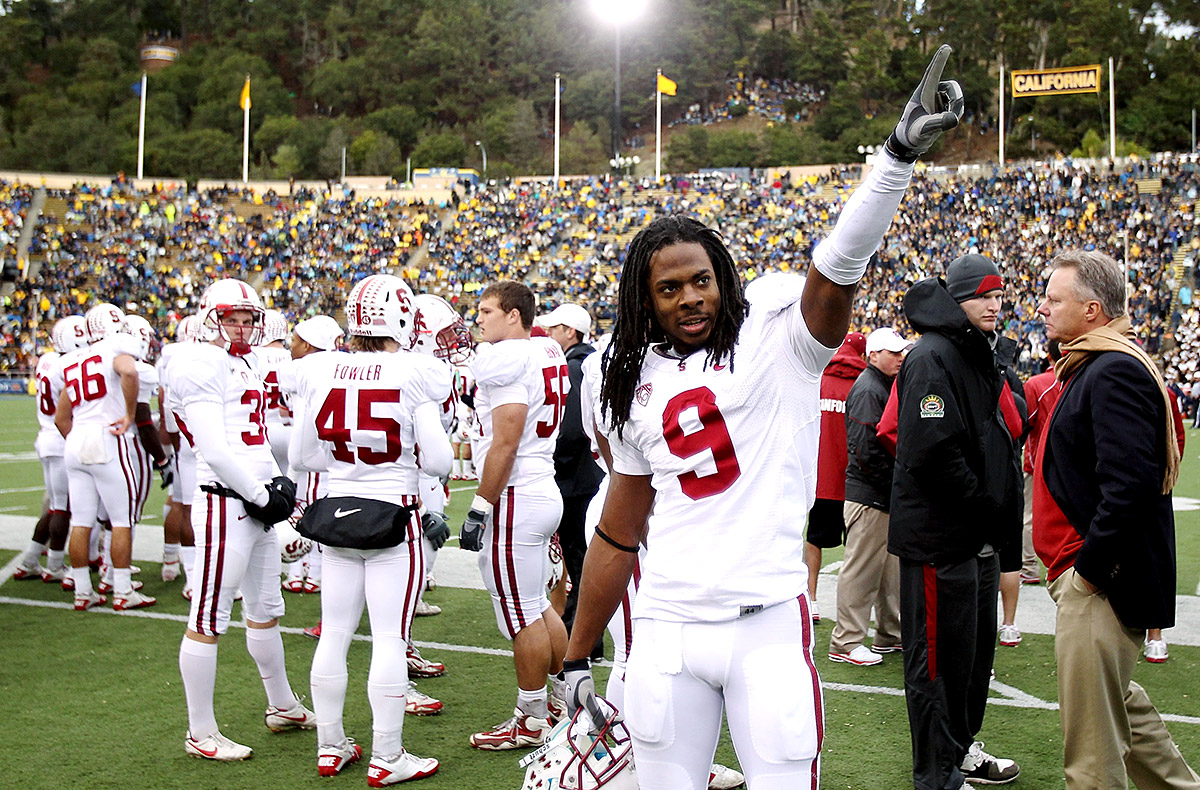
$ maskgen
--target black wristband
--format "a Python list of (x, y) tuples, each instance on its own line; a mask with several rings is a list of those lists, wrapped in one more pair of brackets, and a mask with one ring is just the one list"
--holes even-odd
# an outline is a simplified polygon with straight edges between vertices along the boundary
[(901, 143), (893, 132), (885, 142), (885, 146), (887, 150), (893, 157), (899, 161), (907, 163), (915, 163), (920, 156)]
[(618, 543), (598, 528), (595, 529), (595, 534), (612, 546), (622, 551), (629, 553), (638, 553), (639, 549), (637, 546), (631, 547)]
[(563, 660), (563, 669), (564, 673), (570, 671), (588, 671), (591, 667), (590, 661), (587, 657), (578, 659), (570, 660)]

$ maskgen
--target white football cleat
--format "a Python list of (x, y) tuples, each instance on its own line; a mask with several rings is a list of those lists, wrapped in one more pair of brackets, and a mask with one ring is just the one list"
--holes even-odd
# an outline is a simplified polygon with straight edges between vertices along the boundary
[(422, 779), (433, 775), (438, 771), (439, 762), (432, 758), (420, 758), (404, 751), (395, 755), (385, 756), (373, 756), (368, 769), (368, 787), (382, 787), (406, 781)]
[(740, 772), (714, 762), (711, 766), (708, 786), (709, 790), (731, 790), (745, 785), (745, 778)]
[(406, 692), (406, 714), (424, 716), (440, 714), (444, 706), (442, 702), (419, 691), (410, 679)]
[(415, 646), (409, 645), (407, 649), (407, 662), (409, 675), (413, 677), (428, 678), (442, 676), (447, 672), (444, 663), (429, 660), (423, 657)]
[(77, 592), (75, 596), (74, 607), (76, 611), (84, 611), (99, 605), (104, 605), (107, 601), (106, 597), (93, 591), (90, 595), (82, 595)]
[(12, 577), (15, 580), (27, 580), (42, 579), (45, 572), (40, 564), (36, 562), (31, 565), (27, 565), (22, 562), (15, 570)]
[(439, 606), (428, 603), (422, 598), (417, 603), (414, 612), (414, 616), (432, 616), (439, 615), (442, 610)]
[(175, 559), (170, 561), (164, 560), (161, 567), (161, 578), (163, 582), (170, 582), (175, 580), (180, 575), (181, 567), (181, 563), (179, 559)]
[(362, 747), (356, 744), (352, 738), (346, 738), (340, 744), (332, 745), (321, 745), (318, 749), (318, 775), (324, 777), (330, 777), (338, 775), (346, 766), (358, 762), (362, 755)]
[(301, 701), (297, 700), (296, 704), (289, 709), (270, 707), (265, 712), (265, 723), (268, 729), (276, 733), (294, 729), (316, 729), (317, 721), (315, 714), (302, 705)]
[(113, 600), (113, 609), (117, 611), (122, 611), (131, 609), (148, 607), (156, 604), (156, 599), (152, 597), (144, 595), (135, 589), (131, 592), (126, 594), (115, 594)]
[[(114, 592), (114, 587), (111, 576), (107, 580), (103, 580), (98, 583), (97, 589), (100, 593), (107, 594)], [(142, 581), (136, 580), (132, 580), (131, 583), (132, 589), (135, 591), (141, 590), (144, 586)]]
[[(47, 568), (42, 571), (42, 581), (49, 584), (60, 583), (69, 577), (69, 569), (65, 566), (61, 566), (57, 568)], [(73, 584), (71, 588), (73, 591)]]
[(253, 754), (252, 748), (232, 741), (218, 732), (214, 732), (205, 738), (198, 740), (193, 738), (189, 733), (185, 740), (185, 752), (192, 756), (220, 761), (239, 761), (251, 758)]

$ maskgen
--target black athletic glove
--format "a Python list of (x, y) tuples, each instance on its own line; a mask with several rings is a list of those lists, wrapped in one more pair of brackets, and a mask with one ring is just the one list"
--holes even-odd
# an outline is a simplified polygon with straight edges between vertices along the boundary
[(435, 549), (440, 549), (451, 534), (450, 529), (446, 522), (445, 515), (434, 511), (427, 511), (422, 518), (422, 528), (424, 536), (428, 539)]
[(170, 457), (164, 457), (163, 462), (154, 462), (154, 469), (159, 473), (161, 481), (160, 488), (165, 490), (171, 488), (175, 477), (175, 473)]
[(247, 514), (263, 523), (265, 527), (269, 527), (288, 518), (292, 513), (295, 507), (296, 495), (296, 485), (291, 479), (285, 476), (276, 476), (266, 487), (268, 494), (268, 502), (261, 507), (251, 502), (245, 502), (244, 507)]
[(486, 517), (485, 513), (472, 509), (468, 513), (460, 531), (460, 549), (476, 552), (480, 551), (483, 545), (482, 540), (483, 525)]
[(565, 693), (568, 710), (568, 716), (573, 718), (582, 707), (591, 719), (594, 731), (607, 721), (609, 717), (597, 700), (589, 659), (565, 660), (563, 666), (566, 689)]
[(943, 44), (936, 52), (921, 81), (910, 98), (899, 122), (885, 144), (894, 157), (905, 162), (914, 162), (922, 154), (928, 151), (943, 132), (957, 126), (963, 114), (964, 102), (961, 86), (955, 80), (941, 81), (943, 69), (952, 50), (951, 46)]

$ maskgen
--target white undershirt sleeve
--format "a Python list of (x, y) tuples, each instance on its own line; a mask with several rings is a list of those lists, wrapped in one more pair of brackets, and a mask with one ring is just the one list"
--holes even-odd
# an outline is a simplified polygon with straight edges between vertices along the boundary
[(871, 255), (877, 250), (898, 209), (901, 200), (911, 180), (914, 164), (901, 162), (884, 152), (877, 157), (877, 164), (847, 202), (831, 235), (821, 242), (813, 253), (814, 266), (828, 279), (840, 285), (852, 285), (861, 279)]
[[(198, 453), (215, 473), (222, 484), (234, 490), (246, 500), (260, 506), (265, 505), (269, 499), (264, 481), (258, 481), (239, 464), (228, 443), (223, 429), (215, 430), (195, 430), (194, 437)], [(185, 408), (188, 423), (194, 426), (223, 426), (224, 418), (222, 404), (201, 400), (188, 403)]]
[(449, 440), (442, 426), (440, 417), (441, 409), (440, 405), (431, 401), (425, 401), (414, 412), (414, 429), (419, 455), (421, 471), (425, 474), (434, 477), (444, 477), (450, 473), (453, 460), (453, 455)]

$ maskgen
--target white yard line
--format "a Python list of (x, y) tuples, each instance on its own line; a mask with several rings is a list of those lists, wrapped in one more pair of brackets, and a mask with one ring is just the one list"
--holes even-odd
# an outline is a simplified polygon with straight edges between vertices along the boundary
[[(1058, 703), (1039, 699), (1008, 684), (992, 681), (990, 689), (1006, 696), (989, 697), (989, 704), (1011, 707), (1045, 710), (1058, 710)], [(436, 642), (414, 641), (417, 648), (503, 657), (512, 657), (510, 650)], [(88, 610), (88, 614), (94, 614), (149, 619), (179, 623), (187, 623), (187, 616), (143, 610), (118, 612), (106, 607), (99, 607)], [(824, 690), (904, 697), (904, 690), (890, 687), (832, 682), (821, 682)], [(28, 606), (65, 610), (73, 610), (73, 603), (33, 600), (0, 595), (0, 604)], [(1200, 724), (1200, 717), (1164, 713), (1160, 716), (1167, 721), (1191, 724)], [(14, 559), (0, 573), (0, 584), (9, 579), (18, 560)], [(281, 632), (294, 635), (302, 635), (304, 629), (280, 626)], [(351, 638), (356, 641), (371, 642), (370, 635), (356, 634)], [(244, 622), (231, 620), (230, 627), (245, 628)]]

